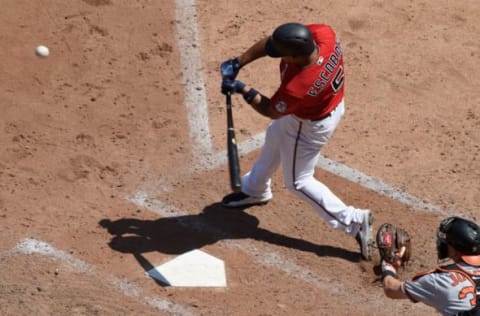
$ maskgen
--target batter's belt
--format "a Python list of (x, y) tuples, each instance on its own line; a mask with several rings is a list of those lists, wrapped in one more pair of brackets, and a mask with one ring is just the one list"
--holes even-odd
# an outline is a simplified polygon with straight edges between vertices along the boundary
[(337, 104), (330, 112), (318, 118), (312, 119), (309, 120), (313, 122), (317, 121), (320, 121), (325, 119), (331, 116), (336, 109), (337, 109), (339, 104)]

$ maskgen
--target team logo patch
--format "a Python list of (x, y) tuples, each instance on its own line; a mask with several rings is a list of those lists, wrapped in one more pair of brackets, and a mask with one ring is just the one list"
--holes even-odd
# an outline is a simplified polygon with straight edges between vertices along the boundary
[(280, 113), (284, 113), (287, 109), (287, 104), (285, 102), (281, 101), (280, 100), (277, 104), (276, 102), (275, 109)]
[(322, 56), (320, 56), (317, 61), (317, 65), (321, 65), (323, 63), (324, 59), (324, 57)]

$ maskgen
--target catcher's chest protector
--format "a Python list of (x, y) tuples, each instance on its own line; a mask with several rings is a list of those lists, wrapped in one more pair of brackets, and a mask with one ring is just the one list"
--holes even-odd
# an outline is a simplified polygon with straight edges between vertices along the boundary
[(474, 275), (469, 273), (465, 271), (459, 270), (458, 268), (455, 264), (452, 264), (444, 266), (441, 267), (443, 270), (454, 271), (461, 273), (466, 274), (475, 282), (476, 286), (476, 294), (477, 302), (476, 307), (469, 311), (458, 313), (455, 315), (460, 316), (480, 316), (480, 275)]

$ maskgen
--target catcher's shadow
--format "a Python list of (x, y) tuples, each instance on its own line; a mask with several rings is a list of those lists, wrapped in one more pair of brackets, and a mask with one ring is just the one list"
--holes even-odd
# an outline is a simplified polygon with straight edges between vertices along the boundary
[(146, 270), (151, 267), (140, 254), (148, 252), (156, 251), (168, 254), (179, 254), (211, 244), (224, 239), (244, 239), (248, 238), (303, 251), (314, 253), (319, 256), (336, 257), (355, 262), (360, 261), (360, 253), (326, 245), (318, 245), (305, 240), (286, 236), (258, 227), (259, 221), (256, 217), (244, 212), (244, 209), (231, 209), (223, 207), (220, 203), (215, 203), (204, 208), (202, 212), (196, 215), (187, 215), (151, 220), (144, 220), (132, 218), (122, 218), (114, 221), (107, 219), (101, 220), (99, 224), (106, 229), (113, 236), (109, 243), (110, 248), (123, 253), (132, 253)]

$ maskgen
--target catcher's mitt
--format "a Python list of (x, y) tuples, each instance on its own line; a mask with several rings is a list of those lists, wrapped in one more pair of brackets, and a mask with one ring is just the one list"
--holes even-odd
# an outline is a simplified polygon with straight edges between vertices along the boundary
[(384, 223), (378, 229), (376, 237), (376, 241), (381, 259), (397, 267), (406, 265), (410, 259), (412, 254), (411, 238), (407, 231), (388, 223)]

